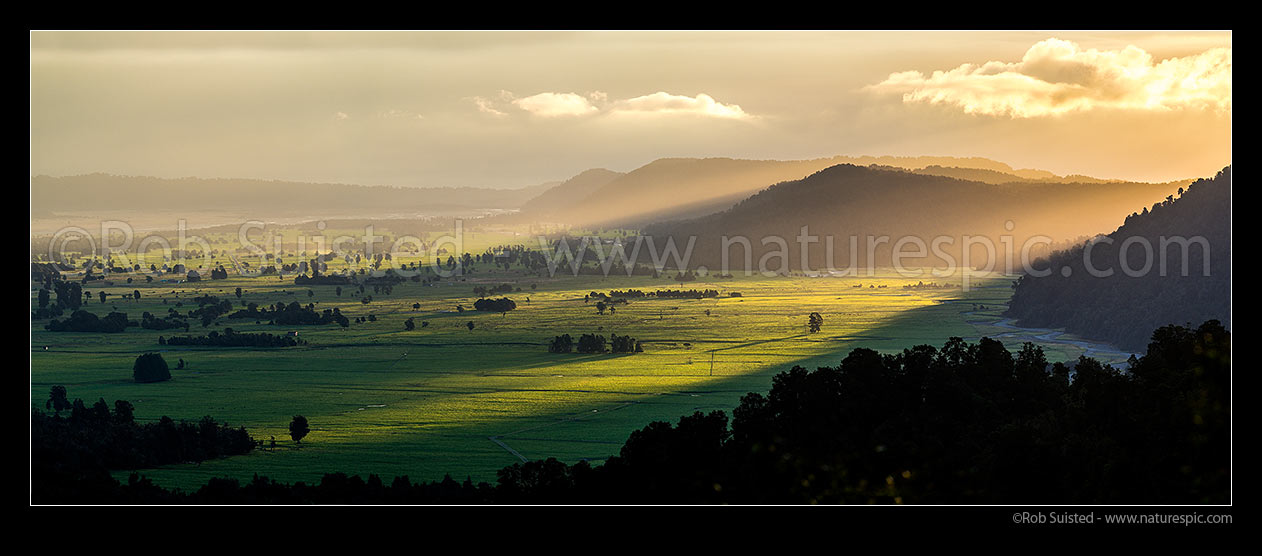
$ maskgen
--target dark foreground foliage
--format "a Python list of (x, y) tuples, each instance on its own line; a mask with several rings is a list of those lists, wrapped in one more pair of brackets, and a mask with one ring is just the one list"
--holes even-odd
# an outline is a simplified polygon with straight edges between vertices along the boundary
[[(132, 404), (123, 400), (116, 401), (112, 410), (102, 398), (89, 408), (78, 398), (70, 406), (69, 416), (33, 411), (31, 421), (31, 490), (33, 503), (103, 503), (164, 500), (165, 495), (150, 493), (138, 498), (129, 494), (109, 474), (110, 470), (141, 469), (170, 464), (192, 462), (248, 453), (257, 445), (244, 428), (232, 428), (207, 416), (196, 422), (176, 421), (164, 416), (158, 422), (141, 424), (134, 421)], [(64, 400), (65, 388), (53, 387), (53, 398)], [(62, 407), (49, 400), (53, 410)]]
[[(1219, 320), (1231, 324), (1231, 167), (1226, 167), (1211, 179), (1199, 180), (1175, 196), (1127, 217), (1125, 223), (1106, 238), (1057, 253), (1032, 265), (1047, 275), (1024, 274), (1014, 285), (1014, 292), (1006, 314), (1017, 319), (1022, 326), (1056, 328), (1108, 342), (1128, 350), (1142, 350), (1149, 330), (1170, 322)], [(1108, 274), (1102, 277), (1092, 269)]]
[(245, 485), (233, 480), (215, 480), (193, 493), (163, 490), (136, 476), (127, 485), (94, 483), (74, 492), (73, 485), (44, 483), (40, 499), (50, 501), (89, 499), (114, 502), (281, 503), (800, 503), (1200, 504), (1230, 502), (1230, 334), (1215, 320), (1194, 328), (1167, 326), (1155, 331), (1144, 357), (1132, 359), (1126, 371), (1083, 357), (1072, 365), (1048, 364), (1041, 349), (1028, 343), (1015, 355), (987, 337), (972, 345), (954, 337), (941, 348), (917, 346), (891, 356), (856, 348), (837, 366), (809, 371), (798, 366), (775, 377), (769, 394), (749, 393), (729, 417), (722, 411), (685, 416), (675, 424), (657, 421), (631, 434), (618, 455), (597, 466), (584, 462), (571, 465), (552, 459), (515, 464), (500, 471), (497, 485), (443, 482), (416, 485), (403, 476), (386, 485), (380, 479), (328, 474), (318, 485), (285, 485), (258, 477)]

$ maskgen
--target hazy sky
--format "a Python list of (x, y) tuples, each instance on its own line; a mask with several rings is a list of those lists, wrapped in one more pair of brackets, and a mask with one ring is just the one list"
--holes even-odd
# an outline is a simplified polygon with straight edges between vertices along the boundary
[(1231, 32), (1046, 32), (367, 32), (361, 33), (257, 32), (31, 32), (31, 174), (65, 175), (97, 172), (168, 177), (244, 177), (392, 185), (517, 187), (567, 178), (594, 166), (627, 172), (656, 158), (682, 156), (797, 159), (839, 155), (944, 155), (989, 157), (1012, 165), (1102, 177), (1153, 180), (1208, 176), (1231, 161)]

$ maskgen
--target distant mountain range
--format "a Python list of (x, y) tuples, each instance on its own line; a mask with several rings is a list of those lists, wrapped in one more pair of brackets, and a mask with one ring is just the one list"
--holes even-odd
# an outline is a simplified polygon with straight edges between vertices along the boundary
[[(942, 251), (962, 261), (962, 245), (966, 236), (989, 238), (998, 251), (1007, 235), (1017, 257), (1026, 241), (1041, 235), (1052, 241), (1088, 236), (1117, 226), (1133, 207), (1161, 200), (1178, 187), (1166, 184), (1132, 183), (1057, 183), (1041, 180), (994, 184), (877, 166), (837, 165), (822, 170), (804, 178), (773, 185), (721, 212), (694, 219), (656, 223), (645, 227), (644, 234), (655, 237), (659, 246), (670, 237), (681, 247), (695, 237), (695, 264), (713, 268), (722, 262), (722, 237), (744, 236), (752, 242), (752, 261), (782, 249), (778, 243), (764, 243), (764, 238), (782, 238), (792, 247), (790, 268), (800, 269), (799, 247), (795, 239), (804, 225), (812, 236), (834, 236), (834, 268), (846, 268), (853, 252), (858, 263), (866, 263), (869, 250), (876, 265), (889, 264), (893, 245), (906, 236), (920, 238), (928, 248), (936, 236), (950, 236), (955, 243), (940, 245)], [(825, 239), (815, 245), (808, 266), (814, 269), (826, 266)], [(911, 263), (935, 260), (945, 267), (945, 260), (927, 252), (927, 257), (902, 259)], [(889, 238), (874, 249), (867, 249), (868, 238)], [(745, 256), (739, 246), (729, 249), (729, 260)], [(972, 261), (980, 261), (985, 253), (972, 252)], [(848, 247), (851, 236), (857, 237), (857, 249)]]
[(921, 168), (910, 168), (914, 173), (950, 177), (993, 184), (1018, 183), (1119, 183), (1124, 180), (1107, 180), (1080, 175), (1058, 176), (1049, 172), (1034, 170), (1026, 170), (1006, 172), (982, 168), (954, 167), (946, 167), (938, 165), (931, 165)]
[(1105, 180), (1083, 176), (1060, 176), (1043, 170), (1015, 169), (1004, 163), (983, 158), (866, 156), (860, 157), (838, 156), (830, 158), (791, 161), (718, 158), (669, 158), (656, 160), (623, 175), (602, 169), (585, 172), (524, 205), (516, 220), (552, 221), (581, 226), (639, 228), (650, 223), (699, 217), (725, 210), (756, 193), (780, 182), (798, 180), (828, 167), (844, 164), (882, 169), (910, 171), (919, 174), (957, 178), (996, 185), (1009, 183), (1076, 184), (1123, 183), (1117, 180)]
[[(1126, 217), (1124, 224), (1108, 235), (1108, 240), (1093, 244), (1089, 252), (1092, 269), (1112, 271), (1110, 276), (1094, 276), (1086, 266), (1086, 245), (1058, 253), (1034, 266), (1040, 271), (1051, 270), (1047, 276), (1024, 275), (1017, 284), (1007, 313), (1024, 326), (1059, 328), (1088, 337), (1099, 339), (1141, 353), (1155, 328), (1171, 324), (1198, 324), (1214, 318), (1231, 329), (1231, 168), (1227, 167), (1210, 179), (1198, 180), (1176, 195)], [(1183, 247), (1173, 239), (1203, 239), (1205, 243), (1188, 243), (1185, 265)], [(1162, 238), (1167, 241), (1165, 273), (1161, 269)], [(1121, 253), (1123, 246), (1127, 245), (1124, 260)]]
[(176, 179), (136, 176), (120, 176), (98, 173), (64, 177), (36, 176), (31, 179), (31, 209), (33, 215), (47, 215), (69, 211), (239, 211), (266, 212), (271, 215), (312, 214), (324, 216), (368, 215), (374, 213), (405, 213), (442, 214), (460, 212), (477, 216), (484, 210), (512, 210), (561, 183), (552, 182), (516, 189), (475, 188), (471, 187), (425, 188), (374, 186), (250, 179), (180, 178)]
[[(1079, 176), (1062, 177), (1043, 170), (1015, 169), (1006, 164), (984, 158), (863, 156), (859, 157), (841, 156), (807, 160), (754, 160), (723, 158), (663, 158), (626, 173), (593, 168), (562, 182), (552, 182), (516, 189), (473, 188), (418, 188), (248, 179), (182, 178), (177, 179), (99, 174), (60, 177), (36, 176), (31, 181), (31, 217), (47, 219), (59, 213), (105, 211), (167, 212), (202, 211), (265, 213), (271, 216), (366, 217), (416, 214), (471, 217), (500, 214), (487, 223), (544, 223), (588, 227), (623, 227), (637, 229), (653, 223), (702, 217), (726, 210), (777, 183), (800, 180), (827, 168), (843, 164), (992, 184), (1123, 184), (1119, 182)], [(1117, 191), (1123, 197), (1134, 188), (1123, 185)]]

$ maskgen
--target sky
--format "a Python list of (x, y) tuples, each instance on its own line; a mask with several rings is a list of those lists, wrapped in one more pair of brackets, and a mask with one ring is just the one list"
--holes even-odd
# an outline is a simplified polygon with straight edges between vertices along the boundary
[(1231, 32), (875, 32), (631, 32), (32, 32), (30, 64), (31, 176), (97, 173), (167, 177), (235, 177), (403, 186), (521, 187), (567, 178), (594, 167), (626, 172), (662, 157), (802, 159), (844, 155), (936, 155), (989, 157), (1019, 167), (1107, 178), (1159, 181), (1209, 176), (1231, 162)]

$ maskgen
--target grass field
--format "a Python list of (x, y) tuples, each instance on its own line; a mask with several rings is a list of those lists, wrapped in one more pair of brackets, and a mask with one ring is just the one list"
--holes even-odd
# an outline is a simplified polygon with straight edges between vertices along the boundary
[[(212, 417), (248, 428), (256, 439), (276, 439), (277, 447), (238, 457), (142, 471), (161, 485), (195, 488), (215, 475), (248, 479), (256, 473), (284, 481), (313, 480), (330, 471), (436, 481), (445, 475), (494, 482), (496, 470), (521, 459), (600, 460), (616, 453), (628, 434), (654, 420), (675, 420), (694, 411), (731, 410), (748, 391), (766, 392), (773, 375), (794, 365), (835, 365), (849, 349), (862, 346), (889, 352), (924, 343), (939, 346), (949, 337), (1005, 334), (1011, 350), (1030, 338), (994, 325), (1010, 293), (1010, 278), (993, 275), (975, 278), (973, 290), (949, 289), (904, 290), (901, 286), (919, 281), (890, 273), (846, 278), (744, 277), (690, 281), (682, 289), (718, 289), (718, 300), (644, 299), (617, 306), (616, 314), (599, 315), (585, 293), (618, 289), (681, 289), (681, 284), (648, 277), (533, 277), (518, 271), (480, 271), (473, 276), (428, 287), (408, 281), (364, 304), (348, 291), (338, 298), (332, 286), (299, 287), (273, 276), (171, 284), (123, 284), (85, 287), (94, 294), (86, 309), (101, 315), (116, 307), (136, 320), (144, 310), (161, 316), (178, 301), (190, 310), (192, 296), (207, 293), (266, 306), (279, 301), (317, 304), (317, 310), (336, 306), (350, 318), (374, 314), (377, 320), (342, 328), (335, 325), (286, 328), (224, 318), (207, 329), (192, 321), (192, 336), (227, 327), (246, 332), (297, 332), (309, 345), (277, 349), (160, 347), (157, 336), (185, 333), (131, 328), (119, 334), (51, 333), (38, 320), (32, 324), (31, 405), (42, 409), (51, 385), (65, 385), (71, 398), (132, 401), (138, 419)], [(592, 333), (630, 335), (643, 342), (645, 352), (631, 355), (551, 354), (545, 345), (554, 335)], [(454, 311), (457, 304), (472, 308), (474, 286), (505, 283), (523, 290), (509, 295), (519, 306), (507, 314)], [(160, 350), (173, 369), (170, 382), (134, 384), (130, 370), (137, 354)], [(288, 440), (287, 424), (296, 413), (308, 417), (313, 432), (299, 445)], [(1047, 341), (1049, 359), (1072, 359), (1084, 351), (1068, 343)], [(812, 310), (823, 314), (822, 332), (808, 335), (805, 321)], [(122, 292), (141, 291), (141, 301), (123, 301)], [(95, 296), (102, 289), (112, 294), (103, 308)], [(407, 318), (416, 317), (416, 330), (403, 329)], [(179, 357), (188, 362), (185, 369), (173, 370)]]

